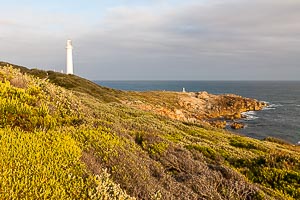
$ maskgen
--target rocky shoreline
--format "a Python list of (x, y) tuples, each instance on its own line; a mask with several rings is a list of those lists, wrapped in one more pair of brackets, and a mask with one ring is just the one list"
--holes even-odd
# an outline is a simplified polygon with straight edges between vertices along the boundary
[[(123, 101), (123, 103), (139, 109), (149, 111), (174, 119), (179, 120), (184, 122), (195, 123), (199, 122), (208, 124), (214, 127), (221, 128), (225, 128), (229, 121), (229, 123), (231, 128), (235, 129), (239, 129), (245, 127), (241, 123), (234, 121), (246, 117), (241, 113), (249, 111), (256, 111), (261, 110), (268, 105), (267, 104), (258, 100), (244, 97), (232, 94), (216, 95), (208, 93), (204, 91), (205, 92), (172, 92), (173, 97), (171, 98), (176, 98), (176, 105), (170, 106), (171, 105), (165, 106), (158, 103), (152, 103), (140, 101)], [(169, 91), (166, 95), (170, 95)], [(156, 92), (159, 93), (164, 93), (162, 92)]]

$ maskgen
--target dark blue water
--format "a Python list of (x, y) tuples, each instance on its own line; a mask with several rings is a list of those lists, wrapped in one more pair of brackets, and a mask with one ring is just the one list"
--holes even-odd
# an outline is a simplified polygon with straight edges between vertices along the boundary
[(254, 98), (259, 100), (268, 102), (271, 106), (261, 111), (247, 113), (248, 117), (244, 122), (248, 126), (244, 129), (238, 131), (238, 132), (254, 138), (262, 139), (268, 136), (281, 138), (292, 143), (297, 143), (300, 139), (300, 81), (94, 81), (103, 86), (124, 90), (146, 91), (147, 90), (158, 90), (181, 91), (183, 87), (188, 91), (194, 92), (201, 91), (206, 91), (213, 94), (220, 94), (231, 93), (240, 95), (246, 97)]

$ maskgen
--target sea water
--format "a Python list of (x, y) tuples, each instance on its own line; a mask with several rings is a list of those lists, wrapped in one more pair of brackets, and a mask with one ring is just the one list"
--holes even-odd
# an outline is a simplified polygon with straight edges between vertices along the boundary
[(254, 138), (262, 139), (266, 137), (275, 137), (280, 138), (295, 144), (300, 140), (300, 81), (94, 81), (100, 85), (117, 89), (125, 90), (142, 91), (157, 90), (182, 91), (182, 87), (187, 91), (193, 92), (204, 91), (214, 94), (228, 94), (228, 93), (240, 95), (245, 97), (254, 98), (258, 100), (267, 102), (270, 105), (261, 111), (251, 111), (244, 114), (248, 117), (242, 120), (247, 126), (243, 129), (234, 131)]

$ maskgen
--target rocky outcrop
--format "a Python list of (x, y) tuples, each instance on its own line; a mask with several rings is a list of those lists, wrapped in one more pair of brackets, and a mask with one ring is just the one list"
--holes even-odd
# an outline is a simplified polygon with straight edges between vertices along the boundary
[(222, 129), (226, 128), (227, 123), (226, 122), (225, 120), (214, 120), (207, 122), (212, 126), (218, 128), (222, 128)]
[(233, 129), (237, 129), (235, 130), (240, 129), (244, 128), (244, 124), (242, 123), (234, 122), (229, 126)]
[(209, 94), (206, 92), (200, 92), (196, 93), (189, 93), (189, 97), (184, 97), (180, 98), (181, 104), (184, 108), (189, 110), (192, 112), (198, 112), (199, 107), (203, 113), (204, 112), (207, 118), (215, 118), (234, 119), (238, 119), (242, 117), (240, 113), (253, 110), (260, 110), (267, 105), (263, 102), (258, 101), (254, 99), (246, 98), (236, 95), (231, 94), (221, 95), (217, 95)]
[[(196, 118), (203, 121), (207, 121), (211, 125), (215, 127), (222, 128), (220, 127), (226, 128), (226, 120), (233, 120), (243, 118), (242, 114), (243, 112), (260, 110), (266, 106), (266, 103), (253, 99), (249, 98), (245, 98), (237, 95), (232, 94), (220, 95), (216, 95), (210, 94), (206, 92), (198, 92), (194, 93), (188, 93), (188, 95), (180, 95), (179, 101), (179, 105), (190, 114), (196, 115)], [(237, 125), (233, 127), (238, 128)]]
[[(137, 101), (123, 101), (123, 103), (140, 109), (153, 112), (174, 119), (186, 122), (205, 122), (215, 127), (222, 128), (226, 128), (226, 120), (233, 120), (243, 118), (242, 114), (243, 112), (260, 110), (267, 105), (263, 102), (254, 99), (242, 97), (237, 95), (232, 94), (216, 95), (210, 94), (206, 92), (195, 92), (183, 93), (174, 92), (164, 94), (167, 95), (173, 94), (172, 98), (176, 97), (176, 101), (171, 105), (164, 106), (161, 102), (157, 102)], [(240, 128), (239, 124), (234, 124), (233, 128)]]

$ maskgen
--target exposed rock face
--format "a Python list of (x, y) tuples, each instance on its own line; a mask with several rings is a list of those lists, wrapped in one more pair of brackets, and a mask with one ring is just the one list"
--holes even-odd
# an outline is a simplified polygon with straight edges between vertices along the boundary
[(231, 124), (231, 128), (234, 129), (240, 129), (244, 128), (244, 124), (236, 122), (235, 122)]
[(172, 118), (173, 119), (180, 120), (186, 122), (204, 122), (208, 123), (213, 126), (220, 128), (226, 128), (226, 120), (230, 120), (239, 119), (243, 117), (241, 114), (243, 112), (260, 110), (267, 105), (263, 102), (254, 99), (246, 98), (234, 94), (216, 95), (210, 94), (206, 92), (200, 92), (178, 93), (174, 92), (173, 95), (176, 94), (176, 105), (172, 105), (164, 106), (161, 104), (153, 102), (131, 101), (122, 101), (126, 104), (143, 110), (149, 111)]
[[(241, 118), (241, 113), (244, 112), (254, 110), (260, 110), (267, 105), (263, 102), (260, 102), (254, 99), (246, 98), (236, 95), (231, 94), (223, 95), (213, 95), (206, 92), (201, 92), (197, 93), (190, 93), (190, 98), (189, 100), (185, 98), (181, 98), (181, 102), (182, 101), (188, 102), (187, 101), (191, 102), (190, 107), (185, 108), (195, 110), (200, 107), (192, 104), (201, 101), (202, 103), (201, 109), (205, 112), (208, 118), (218, 118), (233, 119), (237, 119)], [(187, 105), (184, 102), (183, 105)]]
[(226, 121), (220, 120), (212, 120), (214, 121), (210, 121), (209, 124), (214, 127), (219, 128), (226, 128), (226, 123), (227, 125)]
[[(199, 92), (197, 93), (191, 93), (187, 96), (182, 95), (179, 99), (179, 105), (184, 109), (190, 114), (193, 114), (197, 116), (196, 118), (202, 120), (214, 119), (218, 119), (222, 121), (226, 120), (230, 120), (239, 119), (243, 117), (240, 113), (253, 110), (260, 110), (264, 107), (267, 106), (266, 103), (258, 101), (254, 99), (246, 98), (236, 95), (231, 94), (223, 95), (217, 95), (209, 94), (206, 92)], [(219, 128), (221, 123), (216, 123), (216, 121), (209, 121), (210, 124)], [(223, 127), (226, 125), (222, 125)]]

